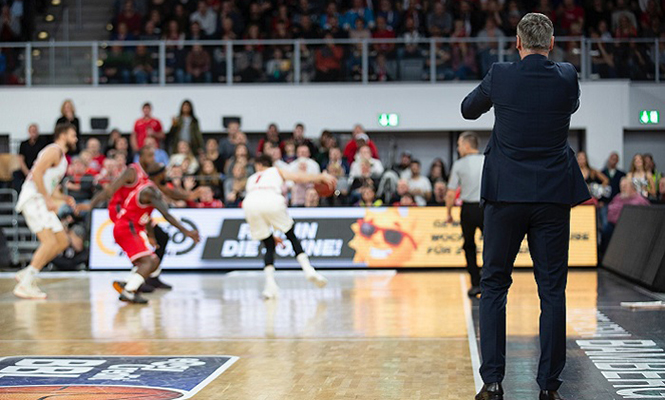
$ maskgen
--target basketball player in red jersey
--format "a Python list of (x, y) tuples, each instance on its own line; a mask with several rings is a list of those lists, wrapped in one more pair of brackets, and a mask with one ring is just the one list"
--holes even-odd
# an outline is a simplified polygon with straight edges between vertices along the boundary
[[(148, 166), (155, 162), (153, 147), (145, 146), (139, 150), (139, 162), (130, 164), (128, 168), (114, 181), (103, 190), (96, 194), (89, 203), (78, 206), (77, 211), (87, 211), (110, 198), (108, 206), (109, 216), (112, 222), (116, 222), (118, 213), (121, 209), (124, 202), (132, 191), (136, 189), (139, 185), (148, 181), (148, 176), (145, 170)], [(156, 254), (161, 264), (169, 238), (167, 234), (158, 226), (154, 226), (154, 241), (157, 247)], [(159, 190), (168, 197), (177, 200), (192, 201), (198, 196), (194, 193), (182, 192), (157, 182)], [(153, 291), (154, 288), (169, 289), (173, 288), (159, 279), (161, 271), (159, 266), (147, 280), (140, 290), (147, 292)]]
[(169, 223), (178, 229), (186, 236), (192, 238), (196, 243), (200, 240), (198, 232), (194, 230), (188, 230), (174, 217), (168, 211), (168, 206), (162, 196), (157, 184), (164, 185), (166, 177), (164, 164), (152, 163), (147, 170), (149, 180), (142, 182), (126, 199), (121, 210), (116, 217), (113, 233), (115, 241), (125, 252), (135, 267), (126, 282), (115, 281), (113, 286), (120, 294), (120, 300), (144, 305), (148, 302), (138, 294), (138, 289), (145, 281), (159, 267), (159, 259), (148, 245), (148, 236), (154, 237), (153, 228), (150, 217), (153, 210), (157, 209)]

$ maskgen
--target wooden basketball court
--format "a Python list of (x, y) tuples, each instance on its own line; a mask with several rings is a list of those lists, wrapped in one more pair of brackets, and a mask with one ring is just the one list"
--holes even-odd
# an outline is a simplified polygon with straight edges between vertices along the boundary
[[(124, 273), (43, 274), (40, 286), (50, 297), (45, 301), (20, 300), (12, 296), (13, 275), (0, 275), (0, 356), (49, 356), (152, 355), (175, 356), (224, 355), (240, 357), (234, 364), (200, 390), (193, 398), (247, 400), (308, 399), (472, 399), (478, 386), (477, 301), (466, 298), (468, 279), (463, 271), (398, 273), (389, 270), (367, 271), (323, 271), (331, 281), (326, 289), (318, 289), (304, 280), (299, 271), (279, 271), (276, 276), (282, 292), (276, 301), (261, 300), (262, 274), (258, 272), (164, 274), (164, 281), (174, 284), (174, 291), (148, 294), (150, 305), (142, 306), (120, 303), (110, 284)], [(569, 327), (568, 363), (561, 392), (571, 399), (621, 399), (612, 383), (605, 378), (579, 344), (578, 340), (600, 338), (602, 315), (630, 333), (630, 339), (648, 339), (663, 347), (665, 322), (660, 311), (635, 313), (618, 307), (620, 301), (648, 300), (656, 295), (637, 289), (609, 274), (589, 270), (571, 271), (568, 292)], [(539, 307), (533, 275), (528, 270), (516, 272), (508, 306), (508, 376), (504, 382), (508, 399), (537, 399), (538, 389), (534, 381), (538, 352), (538, 325)], [(0, 395), (0, 399), (33, 399), (22, 395)], [(65, 394), (57, 399), (79, 399)]]

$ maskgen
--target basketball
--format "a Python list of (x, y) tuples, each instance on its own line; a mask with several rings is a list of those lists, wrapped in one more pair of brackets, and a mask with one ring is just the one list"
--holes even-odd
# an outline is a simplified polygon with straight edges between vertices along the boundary
[(335, 191), (335, 188), (327, 183), (316, 183), (315, 182), (314, 187), (318, 194), (321, 198), (325, 198), (329, 197), (333, 195)]
[(139, 387), (113, 386), (36, 386), (34, 387), (6, 387), (0, 388), (0, 398), (4, 399), (9, 398), (19, 400), (34, 400), (55, 397), (63, 399), (79, 400), (94, 400), (134, 399), (169, 400), (181, 398), (183, 394), (169, 390)]

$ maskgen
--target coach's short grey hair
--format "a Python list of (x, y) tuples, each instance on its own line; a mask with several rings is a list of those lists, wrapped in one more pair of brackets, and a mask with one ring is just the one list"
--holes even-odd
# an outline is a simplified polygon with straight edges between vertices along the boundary
[(538, 13), (528, 13), (520, 21), (517, 28), (517, 33), (522, 42), (522, 46), (526, 49), (539, 50), (549, 50), (551, 39), (554, 33), (553, 23), (546, 15)]

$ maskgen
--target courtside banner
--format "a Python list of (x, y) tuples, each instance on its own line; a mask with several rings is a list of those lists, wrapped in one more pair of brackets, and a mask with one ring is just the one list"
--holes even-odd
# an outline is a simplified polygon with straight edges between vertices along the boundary
[[(316, 267), (339, 268), (386, 267), (461, 267), (465, 265), (461, 228), (459, 224), (459, 208), (453, 208), (454, 223), (445, 223), (446, 209), (441, 207), (385, 208), (354, 208), (295, 208), (288, 211), (295, 221), (295, 232)], [(199, 231), (202, 240), (198, 245), (170, 226), (156, 210), (152, 216), (171, 237), (162, 266), (168, 269), (214, 269), (262, 268), (263, 250), (260, 242), (251, 240), (249, 227), (241, 209), (172, 209), (172, 213), (188, 227)], [(90, 269), (129, 269), (130, 262), (113, 239), (113, 225), (106, 210), (94, 210), (92, 215)], [(570, 266), (593, 266), (597, 264), (596, 243), (596, 215), (594, 206), (577, 206), (571, 212)], [(290, 243), (285, 240), (285, 247), (277, 249), (277, 267), (297, 267)], [(516, 266), (532, 266), (525, 239), (516, 261)], [(482, 238), (479, 231), (476, 237), (480, 264), (482, 264)]]

